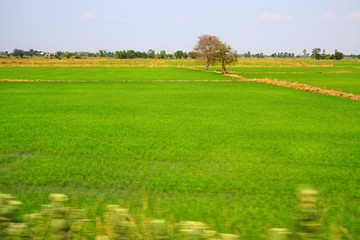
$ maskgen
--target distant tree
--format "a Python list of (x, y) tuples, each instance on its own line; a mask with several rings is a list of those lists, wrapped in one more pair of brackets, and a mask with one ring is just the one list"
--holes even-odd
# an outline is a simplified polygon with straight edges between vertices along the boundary
[(179, 50), (175, 52), (174, 55), (176, 59), (179, 59), (184, 58), (184, 52), (180, 50)]
[(203, 61), (205, 65), (205, 69), (208, 70), (210, 65), (214, 64), (217, 58), (218, 51), (221, 46), (221, 42), (217, 36), (207, 35), (201, 35), (203, 36), (199, 36), (198, 41), (195, 47), (194, 48), (194, 52), (196, 55), (196, 57)]
[(105, 57), (107, 53), (106, 52), (105, 50), (99, 50), (98, 55), (100, 57)]
[(153, 49), (149, 49), (151, 50), (148, 50), (147, 54), (148, 58), (151, 58), (152, 59), (156, 57), (155, 51)]
[(31, 57), (36, 55), (37, 54), (35, 50), (34, 49), (30, 49), (28, 52), (28, 55), (31, 56)]
[(33, 49), (28, 50), (30, 51), (25, 51), (24, 54), (31, 57), (36, 56), (40, 56), (44, 53), (41, 51), (35, 50)]
[(344, 58), (344, 54), (341, 52), (337, 50), (335, 50), (334, 57), (334, 59), (339, 60), (340, 60)]
[(248, 52), (244, 54), (245, 58), (250, 58), (251, 56), (251, 54), (249, 50)]
[(237, 54), (230, 46), (225, 43), (222, 43), (219, 48), (217, 52), (218, 52), (218, 56), (217, 57), (221, 63), (223, 73), (227, 73), (226, 66), (227, 65), (233, 63), (237, 61)]
[(57, 58), (60, 58), (65, 54), (61, 51), (57, 51), (55, 54), (56, 59)]
[(324, 48), (322, 51), (322, 54), (320, 54), (320, 58), (324, 60), (326, 59), (330, 59), (330, 55), (328, 54), (326, 54), (326, 50)]
[(68, 58), (68, 59), (72, 57), (73, 55), (73, 53), (69, 52), (65, 52), (64, 55), (64, 57)]
[(321, 49), (319, 48), (314, 48), (312, 51), (312, 57), (316, 59), (316, 60), (320, 60), (321, 56), (320, 51), (321, 53)]
[(306, 58), (307, 54), (307, 49), (303, 49), (303, 54), (304, 60)]
[[(82, 57), (98, 57), (99, 55), (99, 53), (87, 52), (79, 52), (78, 54)], [(107, 55), (107, 52), (104, 50), (103, 49), (104, 53), (104, 57), (108, 56)]]
[(133, 50), (127, 50), (126, 53), (126, 58), (128, 59), (132, 59), (136, 58), (136, 52)]
[(117, 58), (124, 59), (128, 58), (127, 51), (124, 50), (116, 52), (118, 53), (117, 56)]
[[(350, 57), (354, 59), (356, 58), (356, 55), (355, 54), (351, 54), (347, 56)], [(336, 51), (336, 50), (335, 49), (335, 51)]]
[(121, 50), (120, 52), (119, 50), (120, 56), (120, 58), (123, 59), (128, 59), (129, 58), (128, 51), (129, 50)]
[(158, 53), (158, 58), (163, 59), (165, 59), (167, 57), (166, 52), (165, 50), (161, 50), (159, 54)]
[(6, 57), (8, 55), (7, 51), (0, 51), (0, 56), (2, 57)]
[(18, 49), (14, 49), (12, 55), (12, 56), (16, 57), (20, 57), (20, 58), (24, 57), (25, 53), (24, 50)]
[(196, 58), (196, 54), (192, 51), (191, 52), (187, 52), (189, 53), (187, 54), (189, 58), (194, 59)]
[(252, 56), (255, 56), (257, 58), (264, 58), (264, 54), (262, 53), (257, 53)]
[(113, 52), (107, 52), (106, 56), (109, 57), (114, 57), (115, 53)]
[(136, 58), (144, 58), (144, 59), (148, 58), (148, 56), (146, 52), (142, 52), (138, 51), (136, 53)]

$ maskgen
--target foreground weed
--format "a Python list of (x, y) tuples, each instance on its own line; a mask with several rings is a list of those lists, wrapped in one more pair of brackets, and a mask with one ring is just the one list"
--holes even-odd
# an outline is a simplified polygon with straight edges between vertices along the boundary
[[(68, 197), (63, 194), (50, 194), (51, 205), (43, 205), (40, 213), (28, 214), (24, 216), (24, 222), (19, 216), (19, 207), (23, 204), (8, 194), (0, 194), (0, 237), (5, 240), (38, 239), (51, 239), (55, 240), (78, 239), (115, 240), (130, 240), (151, 239), (162, 240), (175, 239), (198, 240), (239, 240), (240, 236), (235, 234), (225, 233), (219, 233), (212, 229), (205, 223), (194, 221), (182, 221), (175, 224), (175, 228), (171, 227), (165, 219), (151, 219), (143, 223), (143, 226), (139, 226), (126, 208), (123, 208), (119, 205), (107, 205), (105, 213), (102, 217), (103, 221), (101, 228), (95, 226), (95, 221), (85, 218), (84, 212), (79, 209), (75, 209), (67, 206)], [(290, 230), (283, 228), (270, 228), (267, 232), (261, 239), (268, 240), (305, 240), (324, 239), (321, 234), (325, 231), (320, 221), (321, 217), (321, 211), (318, 207), (318, 192), (312, 188), (307, 187), (305, 188), (299, 188), (297, 192), (298, 202), (298, 213), (295, 219), (294, 229)], [(337, 229), (349, 239), (352, 239), (351, 234), (345, 229), (341, 227)], [(342, 235), (337, 232), (338, 237)]]

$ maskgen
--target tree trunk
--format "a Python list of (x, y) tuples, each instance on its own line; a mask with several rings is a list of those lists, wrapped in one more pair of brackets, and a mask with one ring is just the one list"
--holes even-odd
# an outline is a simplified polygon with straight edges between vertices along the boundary
[(223, 58), (221, 62), (222, 64), (222, 70), (223, 74), (226, 74), (227, 72), (226, 68), (225, 61)]
[(206, 59), (205, 65), (205, 69), (208, 70), (209, 70), (210, 63), (210, 59), (208, 56)]

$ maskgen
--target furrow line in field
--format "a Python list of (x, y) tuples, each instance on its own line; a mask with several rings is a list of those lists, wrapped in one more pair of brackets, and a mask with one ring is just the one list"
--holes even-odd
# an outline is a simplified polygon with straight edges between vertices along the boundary
[[(226, 76), (233, 77), (231, 78), (236, 78), (240, 81), (245, 82), (255, 82), (278, 86), (300, 90), (328, 95), (339, 97), (347, 98), (360, 101), (360, 95), (357, 95), (340, 91), (328, 89), (324, 89), (322, 88), (311, 86), (311, 85), (294, 82), (290, 82), (263, 78), (265, 79), (251, 79), (245, 78), (235, 74), (223, 74)], [(219, 75), (219, 72), (215, 72), (218, 73)]]
[[(346, 98), (354, 100), (360, 101), (360, 95), (353, 94), (335, 90), (319, 88), (320, 87), (315, 87), (307, 84), (303, 84), (295, 82), (290, 82), (271, 79), (263, 78), (265, 79), (253, 79), (245, 78), (239, 75), (235, 74), (225, 73), (218, 71), (210, 71), (218, 74), (222, 74), (229, 77), (237, 79), (241, 82), (255, 82), (278, 86), (286, 88), (290, 88), (304, 91), (313, 92), (326, 95), (330, 95), (333, 96)], [(201, 71), (205, 71), (206, 73), (206, 70), (202, 70), (194, 68), (190, 69)], [(235, 81), (233, 80), (228, 80), (231, 81)]]

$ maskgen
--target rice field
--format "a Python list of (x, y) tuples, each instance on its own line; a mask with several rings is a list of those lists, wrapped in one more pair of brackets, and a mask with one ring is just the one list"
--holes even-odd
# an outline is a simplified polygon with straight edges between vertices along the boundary
[(247, 67), (237, 67), (229, 68), (232, 72), (246, 78), (254, 79), (272, 79), (284, 81), (301, 83), (330, 90), (335, 90), (360, 95), (360, 67), (358, 62), (354, 62), (346, 64), (342, 62), (339, 63), (335, 62), (324, 67), (323, 65), (307, 67), (289, 66), (279, 66)]
[[(135, 68), (68, 68), (30, 67), (0, 67), (0, 79), (14, 79), (31, 80), (31, 82), (0, 82), (0, 191), (15, 195), (24, 202), (23, 213), (35, 210), (48, 201), (47, 196), (53, 192), (62, 192), (69, 196), (73, 205), (87, 209), (87, 215), (92, 217), (103, 212), (106, 203), (119, 203), (129, 209), (139, 221), (144, 218), (164, 218), (174, 222), (185, 220), (203, 221), (218, 231), (239, 233), (242, 239), (257, 239), (270, 227), (286, 227), (291, 229), (296, 211), (296, 199), (294, 191), (299, 184), (308, 184), (320, 191), (320, 206), (323, 210), (324, 237), (328, 240), (333, 226), (341, 226), (348, 230), (354, 237), (359, 236), (359, 212), (360, 103), (356, 101), (251, 82), (237, 82), (228, 77), (212, 73), (174, 67), (148, 68), (141, 67)], [(251, 78), (253, 67), (245, 67), (246, 62), (240, 63), (232, 70), (242, 76), (246, 72)], [(256, 70), (265, 76), (269, 71), (266, 65)], [(346, 74), (332, 74), (340, 77), (337, 81)], [(291, 82), (292, 72), (283, 75), (288, 75)]]
[(90, 82), (112, 82), (135, 81), (194, 81), (228, 80), (232, 79), (230, 78), (219, 74), (215, 74), (208, 72), (195, 71), (190, 69), (182, 68), (4, 68), (0, 69), (0, 79), (12, 80), (47, 81)]

